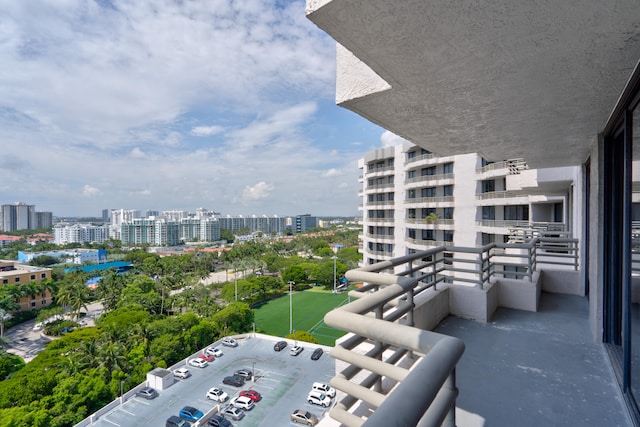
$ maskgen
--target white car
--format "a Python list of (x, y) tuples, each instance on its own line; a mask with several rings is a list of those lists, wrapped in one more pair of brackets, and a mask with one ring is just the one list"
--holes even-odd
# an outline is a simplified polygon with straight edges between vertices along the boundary
[(174, 370), (173, 373), (174, 376), (180, 378), (185, 379), (191, 376), (191, 375), (190, 371), (186, 368), (181, 368)]
[(290, 355), (295, 356), (296, 356), (302, 352), (303, 351), (303, 347), (296, 345), (290, 349)]
[(233, 398), (230, 402), (231, 405), (237, 408), (247, 411), (251, 410), (255, 406), (253, 401), (251, 398), (244, 396), (240, 396)]
[(219, 348), (215, 347), (209, 347), (205, 350), (205, 354), (209, 356), (213, 356), (217, 358), (223, 355), (223, 353)]
[(332, 387), (326, 383), (314, 382), (312, 386), (312, 391), (318, 391), (325, 394), (326, 395), (331, 398), (334, 398), (336, 394), (336, 390)]
[(312, 391), (308, 393), (307, 401), (311, 404), (313, 404), (325, 407), (325, 408), (330, 406), (331, 404), (331, 400), (328, 396), (321, 392), (317, 391)]
[(228, 394), (221, 389), (216, 387), (212, 387), (214, 388), (210, 388), (206, 395), (206, 399), (213, 400), (219, 402), (224, 402), (229, 398)]
[(200, 368), (204, 368), (208, 366), (208, 362), (205, 360), (199, 358), (195, 358), (188, 361), (189, 365)]
[(226, 337), (221, 340), (222, 345), (230, 347), (236, 347), (238, 346), (238, 342), (235, 339)]

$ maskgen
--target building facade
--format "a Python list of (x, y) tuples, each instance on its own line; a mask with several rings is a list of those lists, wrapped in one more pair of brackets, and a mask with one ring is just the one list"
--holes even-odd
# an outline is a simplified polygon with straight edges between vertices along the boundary
[(58, 224), (53, 228), (54, 234), (54, 243), (59, 245), (71, 243), (102, 243), (109, 239), (110, 231), (109, 225), (96, 226), (91, 224)]
[(363, 231), (361, 242), (364, 264), (371, 264), (443, 245), (476, 247), (496, 242), (505, 243), (521, 241), (523, 236), (533, 232), (560, 231), (565, 236), (578, 237), (582, 219), (576, 218), (575, 207), (580, 205), (579, 194), (572, 189), (580, 183), (580, 170), (576, 167), (530, 170), (523, 160), (488, 162), (477, 154), (438, 156), (423, 148), (410, 143), (404, 144), (378, 149), (368, 153), (360, 160)]
[[(17, 261), (0, 260), (0, 286), (12, 285), (21, 286), (26, 286), (32, 283), (38, 284), (52, 279), (52, 269), (36, 267), (21, 264)], [(23, 311), (42, 308), (49, 306), (52, 302), (52, 293), (47, 289), (41, 288), (36, 292), (25, 296), (21, 296), (19, 300), (20, 310)]]
[[(638, 228), (640, 128), (640, 10), (636, 1), (624, 0), (604, 4), (595, 0), (555, 3), (552, 9), (535, 2), (484, 2), (480, 8), (472, 2), (405, 2), (400, 6), (384, 0), (307, 0), (307, 16), (337, 41), (336, 103), (442, 157), (480, 153), (484, 159), (497, 163), (505, 159), (523, 159), (530, 168), (538, 171), (577, 166), (581, 171), (571, 191), (579, 193), (573, 217), (574, 231), (580, 234), (579, 267), (570, 277), (551, 268), (544, 268), (542, 286), (565, 285), (573, 287), (573, 291), (588, 298), (588, 322), (594, 341), (603, 345), (633, 425), (640, 425), (640, 290)], [(482, 198), (483, 222), (483, 226), (498, 225), (500, 208), (489, 198)], [(512, 221), (534, 213), (530, 204), (528, 214), (522, 208), (502, 209), (503, 220)], [(554, 218), (572, 213), (564, 208), (543, 206), (538, 213)], [(378, 404), (370, 420), (394, 410)], [(347, 419), (351, 416), (334, 407), (331, 411)], [(500, 191), (501, 182), (494, 182), (495, 190), (487, 187), (487, 193)], [(366, 396), (351, 394), (350, 405)], [(414, 421), (426, 415), (416, 408)], [(454, 241), (461, 229), (455, 227)]]

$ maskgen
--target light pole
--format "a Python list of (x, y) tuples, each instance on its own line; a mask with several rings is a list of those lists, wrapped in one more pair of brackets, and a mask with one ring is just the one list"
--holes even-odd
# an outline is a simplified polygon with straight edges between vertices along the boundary
[(336, 263), (337, 257), (335, 256), (333, 256), (334, 266), (334, 274), (333, 289), (333, 293), (336, 294)]
[(291, 334), (293, 330), (292, 317), (292, 285), (296, 284), (294, 283), (296, 282), (290, 281), (287, 283), (289, 284), (290, 306), (290, 325), (289, 334)]
[(236, 269), (234, 274), (235, 284), (235, 301), (237, 302), (238, 297), (237, 278), (237, 269)]

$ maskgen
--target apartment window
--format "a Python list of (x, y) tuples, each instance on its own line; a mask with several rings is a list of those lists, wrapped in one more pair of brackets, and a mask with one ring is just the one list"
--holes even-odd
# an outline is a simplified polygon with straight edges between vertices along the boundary
[(394, 193), (392, 192), (388, 193), (387, 194), (387, 200), (392, 201), (394, 201)]
[(443, 240), (446, 242), (453, 242), (454, 234), (453, 230), (444, 230), (443, 233)]
[(30, 278), (32, 281), (36, 280), (36, 275), (34, 274), (30, 276)]
[(485, 220), (495, 220), (495, 206), (483, 206), (482, 209), (482, 219)]
[(19, 283), (20, 281), (20, 277), (16, 277), (14, 280), (15, 283)]
[(8, 284), (8, 279), (3, 279), (3, 284)]
[(368, 249), (373, 251), (374, 249), (374, 243), (372, 242), (368, 242)]
[(504, 266), (504, 270), (503, 277), (506, 279), (520, 279), (524, 277), (523, 274), (527, 273), (527, 267), (521, 266)]
[(387, 159), (387, 166), (393, 166), (394, 164), (394, 158), (391, 158)]
[(434, 187), (430, 187), (426, 188), (422, 188), (421, 191), (421, 197), (435, 197), (436, 195), (436, 188)]
[(415, 170), (411, 170), (407, 172), (407, 179), (411, 179), (416, 177), (416, 172)]
[(376, 211), (376, 218), (380, 219), (384, 219), (385, 217), (384, 211), (383, 210), (380, 210)]
[(453, 207), (445, 207), (447, 208), (443, 208), (443, 219), (453, 219), (453, 215), (454, 209)]
[(443, 255), (444, 264), (447, 265), (452, 265), (453, 253), (449, 252), (444, 252)]
[(443, 174), (452, 174), (453, 172), (453, 162), (451, 162), (443, 164)]
[(482, 233), (482, 245), (485, 245), (490, 244), (495, 242), (495, 236), (494, 234)]
[(416, 191), (415, 189), (411, 189), (407, 191), (407, 198), (410, 199), (415, 199), (416, 197)]
[(375, 195), (371, 194), (369, 194), (368, 197), (368, 202), (373, 202), (375, 199)]
[(388, 229), (388, 233), (386, 233), (390, 236), (393, 236), (394, 234), (394, 227), (389, 227)]
[(422, 240), (426, 240), (433, 241), (435, 240), (434, 231), (435, 230), (431, 230), (423, 229), (422, 231), (421, 229), (422, 235)]
[(435, 166), (431, 166), (431, 167), (422, 168), (421, 171), (421, 176), (431, 176), (436, 174), (436, 170)]
[(444, 187), (443, 185), (443, 190), (444, 194), (442, 194), (446, 197), (447, 196), (453, 196), (453, 185), (445, 185)]
[(415, 150), (407, 152), (407, 158), (410, 159), (415, 158), (417, 154)]
[(380, 243), (376, 243), (376, 251), (379, 252), (383, 252), (384, 250), (384, 244)]
[(35, 307), (36, 306), (36, 302), (34, 301), (31, 302), (31, 307)]
[(495, 180), (491, 179), (492, 180), (486, 180), (482, 181), (482, 193), (495, 192)]
[(388, 253), (392, 253), (394, 248), (394, 245), (392, 244), (387, 244), (386, 246), (386, 250)]
[(377, 194), (376, 196), (376, 200), (379, 201), (384, 201), (385, 199), (385, 194)]
[(504, 219), (507, 220), (528, 221), (529, 217), (529, 209), (528, 205), (517, 205), (513, 206), (504, 206)]
[(369, 226), (368, 229), (369, 234), (374, 234), (375, 230), (376, 229), (372, 226)]
[(409, 229), (407, 230), (408, 234), (408, 238), (413, 239), (417, 238), (416, 237), (416, 230), (414, 229)]
[(416, 217), (416, 209), (412, 208), (407, 210), (407, 214), (408, 218), (412, 219)]

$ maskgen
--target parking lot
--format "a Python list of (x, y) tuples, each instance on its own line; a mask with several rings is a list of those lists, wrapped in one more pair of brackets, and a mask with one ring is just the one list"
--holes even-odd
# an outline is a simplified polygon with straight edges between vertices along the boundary
[[(321, 419), (329, 409), (307, 403), (307, 395), (314, 382), (328, 382), (335, 372), (334, 361), (329, 355), (328, 348), (319, 360), (314, 361), (309, 358), (317, 345), (297, 342), (305, 348), (298, 356), (290, 356), (289, 351), (294, 342), (288, 340), (288, 345), (283, 351), (277, 352), (272, 348), (281, 338), (257, 334), (237, 337), (238, 347), (227, 347), (215, 343), (225, 354), (214, 360), (204, 369), (186, 365), (192, 375), (185, 379), (175, 379), (175, 383), (164, 390), (159, 390), (159, 396), (152, 400), (148, 400), (134, 396), (128, 398), (108, 412), (93, 420), (92, 426), (119, 426), (123, 427), (150, 426), (164, 426), (167, 418), (178, 413), (186, 405), (192, 406), (203, 412), (206, 416), (197, 424), (206, 425), (205, 421), (217, 408), (218, 403), (204, 397), (211, 387), (220, 387), (229, 394), (230, 399), (238, 395), (240, 390), (253, 389), (262, 394), (262, 399), (239, 421), (232, 421), (233, 425), (245, 427), (300, 425), (290, 421), (289, 416), (295, 409), (306, 409)], [(251, 369), (254, 373), (254, 379), (247, 381), (243, 387), (233, 387), (222, 383), (223, 378), (242, 368)], [(185, 367), (187, 359), (180, 364), (171, 368)]]

